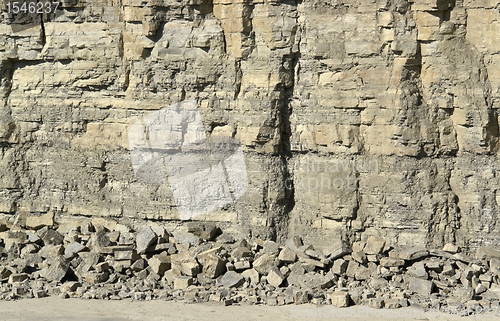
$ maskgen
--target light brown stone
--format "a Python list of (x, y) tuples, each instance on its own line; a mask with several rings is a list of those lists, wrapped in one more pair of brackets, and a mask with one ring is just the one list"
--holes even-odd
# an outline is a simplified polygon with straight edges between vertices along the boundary
[(32, 229), (39, 229), (45, 226), (52, 227), (54, 224), (54, 214), (53, 212), (49, 212), (45, 214), (40, 216), (28, 216), (26, 219), (26, 227)]

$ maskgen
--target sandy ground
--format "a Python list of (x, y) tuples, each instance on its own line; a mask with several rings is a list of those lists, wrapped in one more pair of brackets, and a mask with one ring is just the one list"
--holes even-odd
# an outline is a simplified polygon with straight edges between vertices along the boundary
[[(151, 301), (142, 302), (129, 300), (115, 301), (50, 298), (42, 299), (28, 299), (16, 301), (0, 302), (0, 321), (27, 320), (48, 321), (59, 320), (64, 321), (117, 321), (134, 320), (161, 321), (170, 320), (181, 321), (185, 320), (250, 321), (256, 320), (263, 321), (294, 320), (381, 320), (385, 321), (416, 320), (500, 320), (500, 312), (489, 311), (490, 316), (485, 312), (479, 315), (465, 317), (434, 311), (421, 311), (411, 308), (392, 310), (375, 310), (364, 307), (356, 306), (342, 309), (338, 309), (331, 306), (324, 306), (320, 307), (312, 305), (288, 306), (273, 307), (267, 306), (236, 305), (225, 307), (221, 305), (211, 303), (195, 304), (185, 304), (181, 302)], [(493, 313), (499, 315), (492, 318)]]

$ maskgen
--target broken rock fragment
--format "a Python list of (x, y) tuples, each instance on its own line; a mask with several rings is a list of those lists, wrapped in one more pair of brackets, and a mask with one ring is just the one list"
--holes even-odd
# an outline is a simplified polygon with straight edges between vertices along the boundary
[(202, 271), (204, 275), (210, 278), (216, 278), (223, 274), (226, 269), (226, 265), (227, 261), (219, 256), (220, 252), (222, 251), (222, 247), (218, 247), (198, 254), (197, 257), (198, 260), (202, 266)]
[(188, 276), (178, 276), (180, 277), (176, 277), (174, 281), (174, 289), (186, 290), (189, 286), (193, 284), (193, 278)]
[(153, 272), (161, 276), (163, 276), (165, 272), (171, 268), (171, 259), (169, 255), (165, 252), (163, 252), (163, 253), (155, 255), (151, 258), (148, 260), (148, 264), (150, 268), (151, 268)]
[(236, 272), (232, 271), (227, 271), (222, 277), (218, 283), (218, 286), (230, 288), (237, 287), (241, 286), (244, 283), (245, 279), (242, 275)]
[(408, 288), (409, 290), (418, 294), (426, 297), (430, 296), (434, 288), (434, 283), (431, 281), (413, 277), (409, 277), (408, 280)]
[(253, 268), (258, 272), (263, 275), (267, 275), (267, 274), (270, 270), (270, 268), (277, 265), (275, 261), (275, 257), (272, 256), (267, 253), (264, 253), (253, 262)]
[(278, 287), (283, 283), (283, 281), (285, 278), (281, 272), (278, 268), (273, 266), (270, 270), (267, 276), (267, 282), (277, 288)]
[(348, 292), (344, 292), (336, 291), (328, 294), (328, 298), (332, 305), (340, 308), (349, 306), (350, 299), (349, 294)]
[(28, 216), (26, 219), (26, 226), (27, 228), (36, 230), (46, 226), (51, 227), (54, 225), (54, 214), (53, 212), (49, 212), (45, 214), (40, 216)]
[(67, 260), (64, 256), (60, 256), (60, 257), (54, 259), (44, 276), (47, 280), (54, 281), (61, 281), (66, 274), (70, 266), (70, 261)]
[(425, 248), (415, 247), (401, 247), (403, 248), (393, 249), (393, 250), (389, 252), (389, 257), (392, 258), (400, 259), (405, 260), (414, 260), (426, 257), (430, 254), (429, 253)]
[(137, 252), (140, 254), (145, 253), (148, 247), (152, 244), (157, 240), (157, 236), (150, 226), (146, 226), (137, 234), (136, 239)]
[(365, 246), (363, 250), (364, 253), (373, 255), (382, 253), (386, 243), (385, 239), (380, 238), (375, 236), (370, 236), (367, 241)]
[(336, 259), (343, 256), (348, 254), (351, 252), (351, 248), (347, 242), (341, 240), (333, 244), (332, 246), (325, 248), (324, 253), (324, 255), (330, 258), (331, 259)]
[(297, 258), (297, 256), (294, 251), (293, 251), (288, 247), (284, 247), (279, 254), (278, 259), (283, 262), (288, 264), (291, 263), (295, 262)]
[(200, 264), (197, 261), (187, 250), (182, 252), (178, 253), (171, 256), (171, 262), (172, 268), (181, 271), (184, 275), (189, 276), (196, 276), (201, 270)]

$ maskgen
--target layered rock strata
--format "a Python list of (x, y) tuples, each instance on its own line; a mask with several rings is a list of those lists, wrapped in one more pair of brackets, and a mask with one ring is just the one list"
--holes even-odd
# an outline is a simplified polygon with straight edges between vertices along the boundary
[(249, 180), (247, 192), (237, 201), (197, 220), (229, 222), (232, 229), (246, 235), (285, 240), (288, 235), (299, 234), (314, 244), (327, 244), (333, 235), (342, 235), (354, 241), (374, 236), (394, 239), (400, 244), (437, 247), (451, 242), (470, 250), (498, 242), (498, 112), (500, 101), (500, 14), (498, 0), (353, 1), (283, 1), (161, 0), (157, 1), (63, 1), (58, 15), (43, 18), (38, 25), (19, 27), (4, 12), (0, 18), (0, 212), (7, 216), (17, 213), (47, 213), (50, 209), (68, 217), (80, 215), (177, 221), (179, 217), (169, 184), (147, 184), (134, 177), (127, 135), (130, 126), (148, 114), (177, 102), (194, 99), (198, 104), (207, 136), (232, 136), (242, 143)]

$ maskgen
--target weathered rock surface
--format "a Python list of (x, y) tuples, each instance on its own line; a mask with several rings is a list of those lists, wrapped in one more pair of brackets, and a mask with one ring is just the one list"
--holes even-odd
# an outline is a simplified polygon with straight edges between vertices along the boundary
[(231, 288), (233, 287), (237, 287), (241, 286), (244, 282), (245, 280), (243, 276), (233, 271), (227, 271), (222, 277), (219, 283), (219, 286)]
[(137, 249), (138, 253), (142, 254), (145, 253), (149, 246), (152, 244), (157, 240), (157, 236), (155, 232), (149, 226), (145, 226), (138, 234), (136, 239)]
[[(233, 223), (229, 228), (244, 236), (248, 228), (261, 237), (303, 235), (308, 242), (323, 246), (330, 245), (331, 235), (352, 234), (366, 242), (369, 236), (398, 239), (401, 245), (441, 247), (450, 241), (467, 250), (499, 243), (500, 233), (495, 226), (498, 210), (498, 174), (500, 86), (499, 12), (495, 1), (337, 1), (333, 4), (322, 1), (168, 1), (145, 6), (134, 1), (111, 5), (101, 0), (90, 3), (72, 1), (54, 18), (25, 29), (2, 15), (0, 19), (0, 211), (5, 216), (24, 213), (16, 222), (34, 228), (50, 226), (50, 219), (37, 221), (36, 216), (54, 211), (56, 217), (89, 216), (169, 220), (172, 227), (180, 217), (169, 184), (149, 184), (138, 179), (131, 163), (128, 129), (151, 113), (178, 102), (194, 99), (201, 113), (205, 132), (209, 138), (233, 137), (241, 141), (248, 177), (248, 189), (238, 200), (206, 216), (206, 220)], [(195, 230), (200, 239), (213, 239), (217, 233), (212, 228)], [(365, 254), (377, 254), (383, 244), (367, 241)]]
[(36, 229), (34, 230), (39, 229), (46, 226), (51, 227), (54, 225), (54, 213), (52, 212), (47, 212), (49, 213), (39, 216), (28, 216), (26, 219), (26, 226), (27, 228)]
[(349, 294), (346, 292), (334, 292), (327, 295), (330, 300), (332, 305), (336, 307), (345, 307), (349, 306), (350, 301)]

